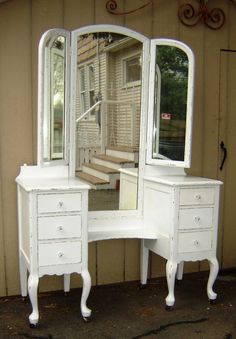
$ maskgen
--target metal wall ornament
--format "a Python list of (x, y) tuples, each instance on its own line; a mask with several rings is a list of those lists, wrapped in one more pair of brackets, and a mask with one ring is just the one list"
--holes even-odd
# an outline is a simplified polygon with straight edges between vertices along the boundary
[(115, 0), (108, 0), (106, 3), (106, 9), (110, 14), (117, 15), (125, 15), (133, 13), (138, 11), (152, 4), (152, 0), (150, 0), (143, 5), (135, 9), (127, 11), (121, 12), (117, 11), (117, 6), (118, 8), (117, 1)]
[(196, 9), (189, 3), (182, 4), (179, 8), (178, 12), (178, 16), (181, 22), (186, 26), (194, 26), (198, 24), (199, 22), (203, 22), (207, 27), (213, 30), (217, 30), (219, 29), (224, 25), (225, 21), (225, 15), (222, 9), (218, 8), (209, 9), (207, 5), (208, 1), (209, 0), (198, 0), (199, 4), (199, 5), (198, 9)]

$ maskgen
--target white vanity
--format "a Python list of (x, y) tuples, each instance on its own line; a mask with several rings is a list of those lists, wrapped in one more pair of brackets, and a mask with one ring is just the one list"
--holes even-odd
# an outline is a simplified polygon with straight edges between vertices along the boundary
[(85, 320), (92, 315), (86, 304), (91, 285), (90, 275), (88, 271), (88, 242), (107, 239), (128, 238), (141, 238), (141, 284), (147, 283), (148, 254), (150, 250), (166, 259), (167, 282), (169, 291), (166, 301), (167, 308), (171, 308), (175, 303), (174, 292), (175, 277), (182, 279), (184, 261), (209, 260), (210, 272), (207, 288), (208, 298), (213, 302), (217, 296), (212, 288), (218, 272), (216, 253), (220, 181), (186, 175), (183, 168), (190, 168), (192, 128), (194, 57), (189, 47), (178, 41), (166, 39), (151, 40), (138, 33), (122, 27), (110, 25), (87, 26), (71, 32), (60, 29), (47, 31), (41, 38), (39, 49), (38, 135), (38, 166), (23, 166), (17, 179), (20, 271), (22, 297), (27, 295), (27, 286), (33, 310), (29, 318), (30, 325), (36, 326), (39, 318), (37, 299), (37, 290), (40, 277), (47, 274), (64, 275), (64, 291), (70, 291), (70, 273), (76, 272), (82, 276), (83, 286), (81, 301), (81, 313)]
[[(88, 186), (75, 178), (70, 178), (63, 173), (64, 168), (58, 168), (56, 174), (53, 168), (48, 169), (46, 168), (40, 170), (35, 166), (22, 166), (20, 175), (16, 180), (18, 188), (18, 212), (19, 234), (20, 275), (22, 296), (27, 297), (27, 277), (28, 279), (28, 290), (33, 309), (32, 313), (29, 318), (30, 324), (33, 326), (37, 324), (39, 316), (38, 310), (37, 295), (39, 278), (45, 275), (64, 275), (64, 291), (68, 293), (70, 286), (70, 274), (74, 272), (81, 274), (83, 281), (83, 288), (81, 300), (81, 312), (85, 320), (91, 315), (91, 311), (86, 307), (86, 302), (91, 286), (91, 281), (87, 266), (88, 262), (88, 234), (87, 230), (88, 196)], [(27, 270), (30, 273), (28, 278)]]
[(143, 243), (143, 267), (141, 283), (145, 284), (147, 279), (148, 257), (148, 250), (150, 250), (166, 259), (167, 259), (166, 272), (169, 293), (166, 299), (166, 303), (167, 309), (173, 306), (175, 301), (174, 292), (175, 277), (177, 272), (177, 279), (182, 279), (184, 261), (194, 261), (208, 259), (210, 264), (210, 274), (207, 287), (207, 292), (208, 298), (212, 301), (216, 300), (217, 295), (213, 292), (212, 287), (218, 273), (218, 264), (216, 256), (218, 217), (219, 195), (219, 181), (183, 175), (176, 175), (174, 176), (148, 177), (144, 179), (144, 223), (156, 231), (158, 240), (145, 240)]

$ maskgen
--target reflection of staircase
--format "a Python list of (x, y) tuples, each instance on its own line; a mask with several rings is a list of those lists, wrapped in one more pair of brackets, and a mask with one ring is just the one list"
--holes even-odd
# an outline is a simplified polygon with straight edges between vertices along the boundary
[(76, 176), (90, 184), (93, 189), (115, 189), (119, 187), (119, 168), (130, 168), (134, 167), (138, 162), (138, 153), (135, 149), (128, 147), (110, 147), (106, 149), (105, 154), (94, 155), (92, 159), (91, 163), (84, 163), (82, 167), (82, 171), (77, 171)]

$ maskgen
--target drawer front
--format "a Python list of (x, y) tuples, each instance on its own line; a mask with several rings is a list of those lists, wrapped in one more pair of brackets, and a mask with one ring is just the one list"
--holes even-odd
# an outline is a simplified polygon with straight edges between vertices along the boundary
[(44, 243), (39, 243), (39, 266), (46, 266), (66, 264), (71, 264), (80, 263), (82, 258), (82, 254), (81, 252), (82, 250), (81, 241), (69, 241), (67, 242)]
[(211, 250), (212, 242), (212, 232), (210, 231), (207, 231), (203, 232), (199, 232), (179, 233), (178, 251), (179, 253), (194, 252), (206, 251)]
[(214, 188), (182, 188), (184, 189), (180, 189), (180, 205), (196, 205), (213, 204), (214, 202)]
[(179, 229), (194, 229), (209, 228), (213, 226), (213, 208), (191, 208), (187, 209), (180, 209), (179, 214)]
[(81, 236), (81, 229), (82, 225), (81, 220), (81, 216), (79, 215), (69, 215), (67, 216), (62, 216), (54, 217), (56, 216), (48, 217), (39, 217), (38, 220), (38, 239), (41, 240), (52, 239), (71, 238), (75, 237), (80, 238)]
[(82, 197), (81, 193), (68, 193), (66, 194), (42, 194), (38, 195), (38, 213), (50, 213), (69, 212), (73, 212), (73, 211), (77, 212), (81, 210), (81, 205)]

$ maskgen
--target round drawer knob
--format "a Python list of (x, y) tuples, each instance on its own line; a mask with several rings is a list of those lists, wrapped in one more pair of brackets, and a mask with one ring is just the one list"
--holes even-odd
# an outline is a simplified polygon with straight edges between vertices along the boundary
[(201, 198), (202, 198), (200, 194), (196, 194), (195, 197), (196, 200), (201, 200)]
[(194, 244), (195, 246), (199, 246), (200, 243), (199, 240), (194, 240)]
[(61, 258), (65, 255), (64, 254), (63, 252), (58, 252), (58, 257)]
[(201, 219), (199, 216), (195, 216), (194, 219), (195, 223), (199, 223)]
[(58, 228), (58, 231), (62, 231), (63, 230), (63, 226), (58, 226), (57, 230)]
[(63, 202), (61, 201), (59, 201), (58, 205), (60, 208), (63, 207)]

